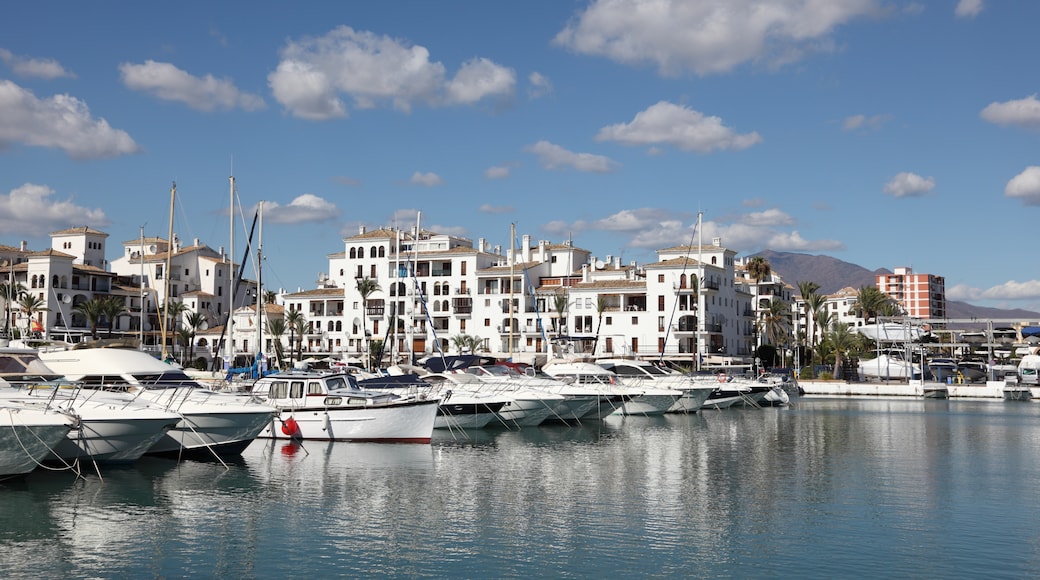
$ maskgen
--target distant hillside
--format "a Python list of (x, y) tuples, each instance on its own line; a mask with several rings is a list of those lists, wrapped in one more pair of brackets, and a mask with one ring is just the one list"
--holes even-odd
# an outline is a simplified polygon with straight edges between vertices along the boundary
[[(798, 281), (812, 281), (819, 285), (821, 294), (830, 294), (846, 287), (859, 288), (866, 285), (875, 285), (876, 274), (891, 274), (891, 270), (879, 269), (874, 271), (828, 256), (766, 250), (755, 254), (766, 259), (769, 263), (772, 271), (797, 290)], [(947, 301), (947, 317), (953, 319), (973, 318), (990, 319), (1034, 319), (1040, 317), (1040, 313), (1019, 309), (1001, 309), (977, 306), (962, 302)]]

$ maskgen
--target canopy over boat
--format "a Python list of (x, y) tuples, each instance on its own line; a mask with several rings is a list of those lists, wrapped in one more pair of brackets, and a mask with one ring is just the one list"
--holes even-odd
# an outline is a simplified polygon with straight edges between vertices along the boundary
[(882, 342), (912, 342), (920, 339), (926, 332), (922, 327), (911, 324), (897, 323), (881, 323), (861, 326), (856, 328), (859, 333), (875, 341)]

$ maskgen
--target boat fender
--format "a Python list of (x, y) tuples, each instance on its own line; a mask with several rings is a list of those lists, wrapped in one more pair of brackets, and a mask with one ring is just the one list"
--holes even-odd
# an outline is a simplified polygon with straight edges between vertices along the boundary
[(724, 373), (719, 373), (717, 376), (717, 381), (720, 383), (726, 383), (728, 379), (728, 376)]
[(291, 437), (298, 437), (300, 434), (300, 429), (298, 424), (293, 417), (291, 417), (282, 423), (281, 429), (284, 434)]

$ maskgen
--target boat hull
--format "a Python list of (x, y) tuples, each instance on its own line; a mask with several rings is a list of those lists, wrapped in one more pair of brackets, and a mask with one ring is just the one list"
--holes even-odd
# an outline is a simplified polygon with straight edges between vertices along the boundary
[(691, 413), (699, 411), (704, 405), (713, 390), (711, 387), (695, 387), (691, 388), (682, 389), (682, 394), (667, 411), (670, 413)]
[(65, 440), (73, 425), (72, 419), (63, 415), (30, 409), (6, 408), (0, 410), (0, 478), (5, 478), (23, 475), (32, 471), (49, 455), (54, 447)]
[(429, 443), (432, 436), (439, 401), (432, 400), (414, 401), (382, 406), (366, 406), (335, 408), (318, 407), (304, 408), (282, 408), (260, 433), (259, 438), (294, 440), (357, 441), (415, 443)]

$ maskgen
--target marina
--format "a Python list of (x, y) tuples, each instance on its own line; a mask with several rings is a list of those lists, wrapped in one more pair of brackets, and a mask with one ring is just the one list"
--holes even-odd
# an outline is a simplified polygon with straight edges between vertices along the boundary
[(974, 400), (803, 397), (786, 407), (736, 408), (647, 417), (617, 416), (572, 427), (560, 424), (514, 430), (478, 430), (463, 438), (438, 429), (428, 445), (258, 440), (229, 464), (147, 457), (133, 465), (108, 470), (103, 478), (39, 471), (0, 485), (0, 570), (6, 577), (280, 577), (304, 575), (360, 577), (876, 577), (1032, 577), (1040, 567), (1035, 526), (1040, 507), (1033, 485), (1040, 473), (1035, 451), (1040, 437), (1040, 405)]

